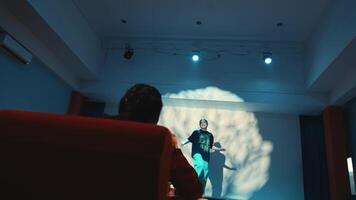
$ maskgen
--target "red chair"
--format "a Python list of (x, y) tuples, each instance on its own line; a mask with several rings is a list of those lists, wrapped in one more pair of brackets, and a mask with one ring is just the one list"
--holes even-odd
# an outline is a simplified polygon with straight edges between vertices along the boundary
[(19, 111), (0, 111), (0, 199), (44, 199), (48, 200), (59, 199), (148, 199), (161, 200), (166, 198), (169, 176), (169, 171), (172, 147), (170, 133), (166, 128), (154, 125), (123, 121), (51, 114)]

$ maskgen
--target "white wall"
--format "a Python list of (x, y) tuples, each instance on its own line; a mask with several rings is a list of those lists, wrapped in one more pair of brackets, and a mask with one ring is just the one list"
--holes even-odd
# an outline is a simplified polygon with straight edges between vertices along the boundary
[(273, 114), (264, 114), (256, 113), (256, 117), (258, 121), (258, 125), (261, 134), (265, 140), (269, 140), (273, 143), (274, 149), (271, 155), (271, 164), (269, 174), (270, 179), (264, 187), (254, 195), (253, 200), (281, 200), (285, 199), (292, 200), (300, 200), (304, 199), (303, 170), (301, 148), (300, 131), (299, 120), (298, 116)]
[(42, 40), (36, 37), (26, 24), (24, 24), (9, 10), (4, 5), (0, 4), (0, 27), (8, 33), (18, 41), (26, 48), (35, 56), (45, 64), (48, 68), (52, 70), (57, 74), (65, 81), (74, 88), (77, 89), (79, 84), (78, 77), (73, 72), (71, 68), (72, 66), (67, 66), (67, 64), (58, 58), (56, 54), (51, 51)]
[[(151, 84), (158, 88), (162, 94), (175, 93), (186, 90), (205, 88), (209, 86), (216, 87), (237, 94), (249, 103), (266, 104), (277, 107), (281, 105), (293, 109), (296, 113), (308, 110), (314, 111), (325, 106), (326, 98), (322, 93), (312, 93), (306, 90), (304, 82), (304, 61), (303, 46), (293, 43), (279, 43), (270, 45), (274, 60), (272, 66), (266, 66), (262, 60), (263, 43), (248, 43), (244, 44), (247, 50), (241, 50), (238, 42), (226, 43), (217, 42), (213, 44), (201, 42), (202, 49), (210, 45), (215, 45), (222, 49), (231, 48), (230, 52), (221, 53), (221, 57), (216, 59), (217, 53), (204, 51), (200, 63), (193, 63), (190, 57), (193, 47), (188, 45), (183, 41), (171, 41), (178, 46), (168, 46), (170, 42), (154, 43), (152, 46), (157, 46), (157, 52), (149, 44), (139, 43), (136, 47), (135, 54), (131, 60), (123, 59), (124, 44), (118, 49), (114, 48), (109, 51), (105, 67), (97, 80), (89, 82), (82, 82), (81, 91), (91, 97), (108, 101), (118, 101), (127, 89), (135, 83), (146, 83)], [(175, 48), (184, 49), (177, 52), (184, 55), (171, 55)]]
[(104, 51), (101, 45), (101, 41), (99, 37), (89, 25), (88, 23), (75, 5), (73, 1), (69, 0), (54, 1), (40, 0), (27, 0), (33, 7), (59, 36), (70, 48), (74, 53), (84, 64), (92, 73), (96, 75), (104, 63)]
[(43, 112), (60, 113), (65, 114), (68, 110), (68, 106), (70, 99), (72, 88), (55, 74), (36, 58), (35, 57), (29, 65), (23, 64), (0, 48), (0, 109), (8, 109), (25, 110)]
[[(255, 113), (241, 111), (217, 109), (213, 108), (171, 107), (167, 106), (163, 110), (160, 123), (173, 131), (181, 142), (191, 134), (193, 130), (198, 129), (198, 125), (199, 119), (203, 117), (208, 119), (209, 123), (209, 130), (214, 134), (215, 142), (219, 142), (223, 148), (226, 148), (226, 152), (215, 152), (211, 154), (210, 171), (210, 178), (205, 191), (205, 195), (217, 198), (221, 197), (231, 199), (249, 199), (264, 200), (267, 198), (277, 200), (299, 200), (304, 198), (303, 189), (303, 181), (301, 149), (298, 116)], [(181, 148), (188, 160), (193, 164), (191, 157), (191, 148), (189, 144)], [(229, 168), (223, 168), (224, 164)]]
[(324, 16), (307, 42), (306, 76), (307, 74), (306, 85), (309, 87), (313, 85), (321, 75), (352, 40), (356, 35), (356, 11), (355, 13), (356, 5), (356, 1), (352, 0), (339, 0), (333, 2), (328, 11), (324, 15)]
[[(239, 43), (230, 45), (230, 47), (235, 45), (235, 56), (228, 53), (222, 53), (220, 60), (215, 58), (217, 53), (211, 53), (201, 58), (201, 62), (197, 63), (192, 62), (190, 56), (191, 50), (184, 51), (185, 55), (172, 55), (173, 50), (165, 50), (168, 44), (163, 44), (157, 43), (158, 51), (169, 52), (172, 53), (160, 53), (148, 48), (144, 49), (140, 43), (131, 61), (123, 59), (124, 47), (124, 42), (120, 49), (110, 49), (105, 68), (101, 74), (98, 82), (91, 88), (104, 94), (108, 94), (112, 91), (117, 100), (126, 89), (128, 85), (139, 82), (143, 82), (152, 83), (161, 89), (162, 93), (172, 92), (206, 86), (221, 86), (232, 91), (249, 91), (253, 90), (258, 92), (263, 91), (284, 91), (287, 93), (304, 89), (303, 64), (303, 56), (302, 47), (294, 44), (288, 44), (276, 45), (274, 52), (274, 62), (272, 66), (266, 67), (263, 62), (261, 44), (252, 44), (247, 55), (238, 55), (240, 50), (236, 47)], [(176, 44), (184, 43), (175, 40)], [(186, 46), (182, 48), (190, 48)]]

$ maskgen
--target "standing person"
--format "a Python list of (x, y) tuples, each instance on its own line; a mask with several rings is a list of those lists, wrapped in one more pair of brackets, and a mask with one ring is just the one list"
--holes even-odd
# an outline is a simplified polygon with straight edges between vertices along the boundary
[(203, 191), (205, 188), (208, 176), (209, 165), (210, 157), (210, 151), (213, 147), (214, 139), (213, 134), (207, 130), (208, 125), (208, 121), (205, 119), (201, 119), (199, 122), (200, 129), (194, 131), (182, 145), (182, 146), (190, 142), (192, 143), (192, 153), (191, 155), (193, 159), (194, 164), (194, 168), (203, 187)]
[[(115, 119), (127, 120), (132, 121), (155, 124), (158, 122), (162, 106), (161, 93), (155, 88), (146, 84), (136, 84), (127, 90), (127, 91), (120, 101), (119, 110), (119, 115)], [(180, 198), (189, 200), (202, 198), (203, 190), (198, 178), (197, 175), (184, 156), (179, 148), (176, 136), (172, 134), (173, 147), (174, 147), (171, 164), (171, 175), (170, 180), (175, 188)]]

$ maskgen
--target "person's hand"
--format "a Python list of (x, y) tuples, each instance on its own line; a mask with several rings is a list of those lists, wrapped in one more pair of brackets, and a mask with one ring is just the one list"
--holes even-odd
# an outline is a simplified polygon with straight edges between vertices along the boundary
[(225, 148), (221, 148), (220, 151), (226, 151), (226, 149)]

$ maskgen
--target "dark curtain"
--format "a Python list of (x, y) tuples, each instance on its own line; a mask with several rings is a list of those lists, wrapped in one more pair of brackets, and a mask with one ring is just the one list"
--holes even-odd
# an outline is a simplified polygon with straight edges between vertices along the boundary
[(81, 116), (96, 117), (100, 118), (104, 116), (105, 103), (101, 102), (97, 102), (86, 99), (87, 100), (84, 100), (81, 107), (81, 111), (80, 114)]
[(304, 192), (305, 200), (329, 200), (329, 184), (327, 164), (325, 148), (324, 131), (323, 124), (323, 120), (322, 116), (300, 116), (301, 145), (302, 145), (303, 170), (304, 186)]

